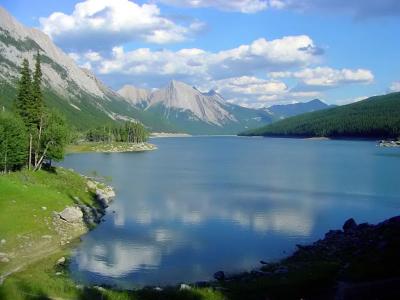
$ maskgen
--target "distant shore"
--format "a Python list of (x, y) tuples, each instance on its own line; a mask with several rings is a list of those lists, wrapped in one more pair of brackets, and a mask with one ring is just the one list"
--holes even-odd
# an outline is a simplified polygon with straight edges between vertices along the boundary
[(400, 147), (400, 140), (382, 140), (378, 142), (378, 145), (381, 147)]
[(82, 142), (84, 143), (72, 144), (67, 147), (67, 153), (86, 153), (90, 152), (107, 153), (136, 152), (151, 151), (158, 149), (155, 145), (148, 143), (109, 143), (87, 142)]
[(185, 133), (173, 133), (159, 132), (155, 132), (150, 134), (150, 138), (161, 138), (178, 137), (191, 137), (192, 135)]

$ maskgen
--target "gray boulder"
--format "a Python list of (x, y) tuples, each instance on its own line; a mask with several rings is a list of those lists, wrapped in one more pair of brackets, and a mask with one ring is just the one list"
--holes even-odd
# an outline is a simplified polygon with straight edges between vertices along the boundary
[(104, 189), (97, 189), (96, 192), (96, 197), (97, 199), (103, 207), (108, 207), (110, 203), (115, 197), (116, 196), (114, 190), (110, 187), (108, 187)]
[(80, 208), (78, 207), (67, 207), (60, 213), (59, 214), (60, 218), (69, 223), (77, 223), (82, 222), (83, 216), (83, 214)]

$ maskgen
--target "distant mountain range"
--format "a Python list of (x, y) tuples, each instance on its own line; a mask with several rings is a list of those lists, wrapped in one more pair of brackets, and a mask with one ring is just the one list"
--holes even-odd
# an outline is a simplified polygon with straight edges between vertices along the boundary
[(299, 137), (322, 137), (345, 138), (396, 138), (400, 137), (400, 92), (385, 95), (372, 97), (362, 101), (342, 106), (304, 114), (288, 118), (263, 127), (245, 132), (241, 135), (256, 136), (276, 136)]
[(179, 131), (197, 134), (211, 133), (212, 134), (231, 134), (240, 131), (240, 128), (254, 128), (262, 124), (266, 124), (270, 123), (276, 119), (272, 114), (266, 111), (258, 109), (251, 109), (232, 104), (225, 101), (221, 95), (212, 90), (206, 93), (202, 93), (197, 89), (182, 82), (176, 81), (172, 81), (169, 85), (164, 88), (153, 91), (153, 92), (127, 85), (117, 92), (128, 102), (137, 108), (157, 116), (172, 127)]
[(45, 101), (50, 107), (54, 107), (63, 112), (70, 123), (80, 130), (110, 122), (117, 122), (123, 120), (139, 120), (152, 131), (177, 132), (184, 132), (194, 134), (235, 134), (241, 131), (262, 126), (285, 117), (306, 111), (314, 110), (327, 107), (322, 102), (309, 104), (271, 107), (267, 109), (257, 109), (247, 108), (226, 102), (221, 95), (214, 91), (204, 93), (182, 82), (172, 81), (167, 87), (153, 91), (136, 88), (132, 86), (125, 86), (117, 93), (105, 85), (90, 71), (79, 67), (71, 58), (55, 45), (49, 37), (39, 30), (25, 27), (14, 18), (5, 10), (0, 7), (0, 106), (10, 108), (16, 94), (16, 87), (19, 76), (19, 68), (24, 58), (28, 59), (33, 69), (35, 55), (39, 53), (41, 58), (44, 81), (44, 91)]
[(328, 108), (333, 106), (325, 103), (318, 99), (315, 99), (308, 102), (300, 102), (291, 104), (281, 105), (274, 105), (266, 109), (269, 112), (276, 116), (278, 116), (281, 118), (285, 118), (305, 113), (310, 112), (316, 111)]

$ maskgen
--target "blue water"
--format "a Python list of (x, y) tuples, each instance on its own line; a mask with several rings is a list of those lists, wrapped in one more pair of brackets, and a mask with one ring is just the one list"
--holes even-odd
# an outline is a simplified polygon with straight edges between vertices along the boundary
[(73, 277), (78, 281), (95, 284), (109, 284), (124, 288), (131, 288), (147, 285), (162, 285), (211, 279), (214, 272), (220, 270), (231, 272), (249, 270), (258, 266), (260, 260), (275, 260), (290, 254), (297, 244), (311, 242), (323, 236), (327, 230), (341, 227), (346, 218), (354, 217), (357, 222), (377, 222), (400, 213), (400, 149), (379, 148), (371, 141), (341, 141), (227, 137), (193, 137), (152, 139), (159, 149), (153, 152), (108, 154), (75, 154), (67, 156), (62, 165), (88, 175), (94, 170), (103, 175), (112, 177), (112, 185), (116, 188), (117, 198), (110, 207), (103, 223), (84, 237), (74, 254), (71, 266)]

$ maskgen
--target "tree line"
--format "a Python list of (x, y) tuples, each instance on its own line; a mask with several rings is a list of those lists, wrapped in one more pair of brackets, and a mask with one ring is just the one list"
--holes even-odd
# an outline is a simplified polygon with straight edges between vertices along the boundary
[(242, 135), (256, 135), (269, 136), (320, 137), (349, 138), (400, 138), (400, 93), (392, 93), (385, 95), (372, 97), (362, 101), (351, 104), (319, 111), (304, 114), (282, 120), (263, 127), (243, 133)]
[(16, 99), (13, 104), (13, 108), (12, 112), (6, 112), (4, 107), (0, 113), (0, 168), (2, 172), (14, 171), (22, 168), (26, 166), (29, 170), (37, 170), (41, 169), (44, 163), (51, 164), (53, 160), (57, 161), (63, 159), (65, 146), (68, 141), (69, 131), (63, 116), (57, 112), (49, 109), (44, 102), (42, 90), (42, 76), (40, 56), (37, 52), (35, 67), (33, 74), (30, 69), (28, 60), (24, 59), (21, 67), (20, 78), (18, 82)]
[(85, 137), (86, 141), (95, 142), (105, 142), (110, 143), (115, 142), (138, 143), (142, 143), (148, 141), (148, 132), (142, 124), (138, 122), (125, 122), (124, 124), (118, 125), (108, 125), (88, 130)]

